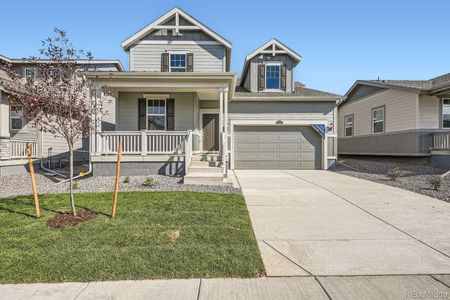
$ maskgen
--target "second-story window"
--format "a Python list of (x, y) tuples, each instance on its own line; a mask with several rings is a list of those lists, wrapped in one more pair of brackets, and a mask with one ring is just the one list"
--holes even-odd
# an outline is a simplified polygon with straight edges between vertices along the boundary
[(266, 65), (266, 72), (265, 77), (266, 75), (266, 80), (265, 89), (270, 90), (279, 90), (280, 88), (280, 66), (278, 65)]
[(187, 67), (186, 60), (186, 54), (184, 53), (171, 53), (170, 56), (170, 72), (186, 72), (186, 65)]

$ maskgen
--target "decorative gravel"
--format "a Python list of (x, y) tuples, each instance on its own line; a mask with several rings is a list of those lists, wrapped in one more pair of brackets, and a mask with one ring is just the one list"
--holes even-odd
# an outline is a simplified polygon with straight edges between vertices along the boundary
[[(430, 182), (432, 177), (442, 175), (449, 170), (434, 167), (430, 165), (428, 158), (371, 158), (341, 157), (335, 172), (342, 174), (372, 181), (404, 189), (450, 202), (450, 175), (444, 177), (442, 187), (438, 192), (434, 190)], [(389, 179), (387, 176), (388, 171), (397, 167), (403, 171), (403, 176), (395, 181)]]
[[(157, 175), (149, 176), (130, 176), (130, 183), (124, 183), (125, 176), (120, 178), (119, 191), (183, 191), (206, 192), (237, 194), (242, 194), (241, 189), (235, 188), (231, 186), (199, 185), (182, 184), (182, 177), (176, 177)], [(0, 198), (32, 194), (31, 182), (29, 174), (20, 174), (22, 175), (0, 176)], [(78, 180), (79, 186), (74, 192), (110, 192), (114, 191), (115, 177), (89, 177)], [(42, 174), (36, 174), (36, 180), (39, 194), (60, 193), (65, 193), (69, 191), (69, 183), (63, 183), (57, 184), (53, 179)], [(153, 186), (149, 187), (142, 184), (147, 177), (151, 177), (155, 180)]]

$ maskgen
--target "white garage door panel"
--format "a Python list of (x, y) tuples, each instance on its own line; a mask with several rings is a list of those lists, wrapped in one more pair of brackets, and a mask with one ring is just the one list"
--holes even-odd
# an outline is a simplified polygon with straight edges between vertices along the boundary
[(269, 126), (236, 126), (234, 134), (234, 160), (236, 169), (320, 169), (322, 153), (321, 150), (321, 137), (309, 126), (284, 127), (280, 126), (273, 127)]

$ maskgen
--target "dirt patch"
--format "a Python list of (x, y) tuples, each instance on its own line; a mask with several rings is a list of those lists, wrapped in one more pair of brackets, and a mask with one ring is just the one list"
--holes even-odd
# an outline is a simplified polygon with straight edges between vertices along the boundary
[(59, 229), (68, 227), (72, 227), (97, 217), (97, 213), (93, 211), (89, 210), (81, 210), (77, 211), (77, 215), (73, 216), (72, 212), (59, 213), (47, 221), (48, 226), (54, 229)]

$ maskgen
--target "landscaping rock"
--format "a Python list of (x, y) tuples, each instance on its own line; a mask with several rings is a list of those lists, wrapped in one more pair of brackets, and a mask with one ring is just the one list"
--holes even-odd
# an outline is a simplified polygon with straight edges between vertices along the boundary
[[(119, 183), (119, 191), (185, 191), (241, 194), (241, 189), (234, 188), (230, 186), (196, 185), (186, 185), (182, 183), (182, 177), (177, 177), (158, 175), (150, 175), (154, 180), (153, 185), (149, 187), (143, 184), (145, 180), (148, 176), (129, 176), (129, 183), (124, 183), (125, 176), (121, 177)], [(20, 174), (22, 175), (0, 176), (0, 198), (16, 196), (28, 195), (32, 194), (30, 174)], [(74, 190), (75, 193), (86, 192), (114, 192), (115, 176), (108, 177), (87, 177), (78, 180), (78, 188)], [(39, 194), (60, 193), (67, 193), (69, 190), (69, 183), (56, 183), (53, 178), (40, 174), (36, 174), (36, 180)]]
[[(334, 172), (342, 174), (372, 181), (400, 188), (450, 202), (450, 175), (443, 178), (442, 185), (439, 191), (434, 189), (431, 181), (433, 177), (441, 175), (448, 171), (448, 170), (431, 166), (427, 159), (419, 158), (389, 158), (345, 157), (341, 157)], [(389, 171), (398, 168), (403, 171), (403, 175), (396, 180), (390, 180), (387, 175)]]

